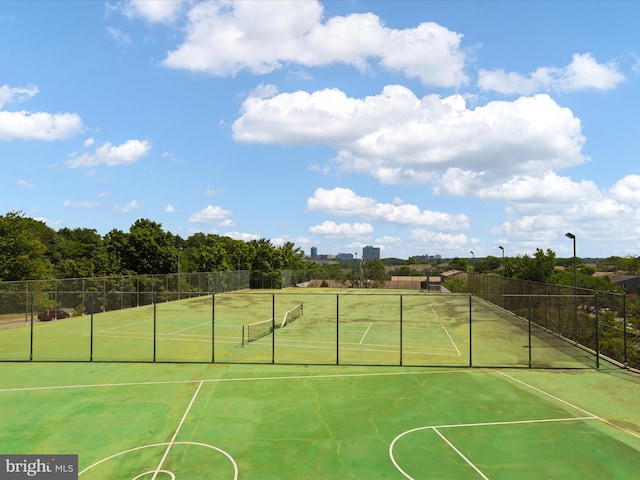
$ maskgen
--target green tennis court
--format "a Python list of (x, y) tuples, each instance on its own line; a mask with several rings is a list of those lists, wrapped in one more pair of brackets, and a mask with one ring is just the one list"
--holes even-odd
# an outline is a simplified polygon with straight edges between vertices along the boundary
[[(367, 290), (290, 289), (273, 292), (246, 292), (201, 295), (196, 297), (170, 301), (156, 301), (148, 305), (68, 318), (60, 321), (40, 322), (28, 317), (23, 327), (0, 331), (0, 360), (75, 361), (258, 363), (344, 365), (465, 366), (571, 368), (595, 367), (595, 357), (552, 333), (478, 298), (466, 295), (422, 294), (411, 291)], [(65, 302), (62, 292), (57, 300)]]
[(640, 382), (629, 374), (588, 370), (564, 371), (457, 369), (256, 365), (33, 363), (0, 363), (1, 451), (8, 454), (44, 453), (78, 454), (81, 479), (291, 479), (488, 478), (492, 479), (585, 478), (638, 478), (640, 467), (640, 414), (635, 407), (640, 389)]
[[(245, 479), (427, 479), (640, 478), (640, 412), (635, 406), (640, 393), (640, 378), (606, 363), (598, 370), (589, 354), (503, 311), (469, 296), (402, 294), (397, 292), (291, 291), (207, 295), (50, 322), (26, 322), (18, 328), (0, 330), (0, 454), (78, 454), (80, 479), (172, 480)], [(266, 320), (279, 326), (244, 342), (248, 324)]]

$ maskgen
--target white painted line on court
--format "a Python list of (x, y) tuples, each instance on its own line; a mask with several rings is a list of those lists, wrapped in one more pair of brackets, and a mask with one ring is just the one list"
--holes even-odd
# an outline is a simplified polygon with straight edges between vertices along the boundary
[(542, 390), (512, 376), (500, 371), (496, 373), (498, 373), (512, 380), (538, 392), (568, 406), (584, 413), (590, 415), (607, 424), (611, 426), (635, 437), (640, 439), (640, 434), (638, 434), (623, 428), (609, 421), (595, 415), (573, 404)]
[(402, 469), (395, 459), (393, 452), (394, 447), (398, 440), (405, 436), (419, 431), (428, 430), (432, 430), (437, 434), (473, 468), (486, 480), (489, 479), (477, 468), (450, 442), (442, 434), (439, 430), (455, 428), (464, 428), (494, 426), (504, 426), (528, 424), (537, 424), (555, 422), (565, 422), (595, 420), (600, 420), (596, 415), (590, 415), (586, 417), (574, 417), (530, 420), (508, 421), (474, 423), (462, 424), (434, 425), (419, 427), (404, 432), (398, 435), (391, 443), (389, 447), (389, 455), (392, 462), (396, 468), (400, 472), (408, 479), (415, 480)]
[[(289, 375), (266, 377), (239, 377), (227, 378), (179, 380), (139, 382), (132, 382), (97, 384), (64, 385), (37, 387), (17, 387), (0, 389), (0, 393), (15, 392), (90, 388), (101, 388), (156, 385), (175, 385), (195, 383), (217, 383), (255, 381), (273, 381), (327, 379), (356, 378), (387, 376), (426, 375), (466, 373), (464, 370), (449, 370), (447, 369), (435, 371), (430, 369), (423, 371), (400, 371), (376, 373), (341, 374), (319, 375)], [(485, 372), (487, 371), (479, 368), (478, 372)], [(398, 367), (391, 367), (397, 370)]]
[(434, 304), (429, 304), (429, 305), (431, 308), (437, 319), (438, 315), (433, 305)]
[(143, 320), (123, 325), (119, 325), (114, 327), (95, 331), (94, 333), (98, 333), (103, 332), (112, 331), (116, 329), (144, 323), (147, 323), (152, 321), (152, 319), (146, 319), (144, 320)]
[(436, 427), (432, 430), (441, 437), (459, 456), (479, 474), (484, 480), (489, 480), (489, 478), (475, 465), (457, 448), (452, 444)]
[(443, 324), (441, 324), (441, 325), (445, 332), (447, 336), (451, 342), (455, 349), (459, 357), (460, 355), (461, 357), (461, 353), (459, 350), (457, 346), (446, 328), (447, 327)]
[[(167, 445), (166, 441), (165, 443), (161, 443), (141, 446), (132, 448), (112, 455), (101, 460), (85, 468), (84, 470), (80, 471), (78, 475), (81, 476), (88, 471), (102, 464), (121, 456), (138, 451)], [(234, 470), (234, 480), (237, 480), (238, 476), (238, 465), (229, 453), (217, 447), (207, 444), (199, 442), (174, 442), (174, 445), (192, 446), (198, 446), (211, 449), (224, 455), (231, 463)]]
[(201, 381), (200, 382), (185, 412), (173, 436), (168, 444), (164, 454), (159, 464), (154, 473), (152, 480), (156, 480), (157, 475), (162, 469), (162, 467), (180, 431), (197, 396), (204, 383), (205, 382)]
[(170, 332), (167, 334), (172, 335), (173, 335), (181, 333), (185, 331), (186, 331), (204, 326), (210, 326), (211, 322), (209, 320), (208, 322), (204, 322), (200, 324), (184, 328), (176, 331)]
[(372, 326), (372, 322), (370, 322), (368, 327), (364, 333), (359, 343), (360, 344), (362, 344), (363, 343), (365, 338)]

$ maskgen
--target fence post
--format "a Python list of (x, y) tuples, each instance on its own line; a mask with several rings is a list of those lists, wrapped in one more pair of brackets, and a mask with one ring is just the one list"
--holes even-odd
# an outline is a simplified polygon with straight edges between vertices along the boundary
[(595, 295), (596, 312), (595, 319), (595, 339), (596, 361), (596, 368), (599, 369), (600, 348), (599, 347), (599, 295), (597, 292)]
[(34, 360), (33, 359), (33, 347), (34, 325), (34, 295), (36, 295), (32, 293), (31, 296), (31, 303), (30, 307), (31, 315), (30, 321), (31, 319), (30, 326), (30, 361)]
[(532, 325), (531, 327), (532, 320), (531, 315), (532, 317), (532, 299), (530, 294), (528, 297), (528, 342), (529, 358), (528, 362), (529, 364), (529, 368), (532, 368)]
[(472, 347), (473, 343), (472, 338), (472, 295), (469, 295), (469, 367), (473, 367), (472, 356)]
[(624, 367), (626, 368), (628, 367), (627, 346), (627, 324), (626, 301), (626, 292), (624, 292), (622, 296), (623, 300), (623, 353)]
[(153, 307), (153, 362), (156, 362), (157, 344), (156, 346), (157, 326), (157, 304), (155, 291), (152, 295)]
[[(212, 330), (211, 347), (212, 351), (211, 362), (215, 364), (215, 293), (212, 293), (212, 311), (211, 324)], [(244, 332), (244, 327), (243, 330)]]
[(93, 361), (93, 351), (94, 331), (94, 296), (94, 292), (91, 292), (90, 307), (90, 361)]
[(275, 310), (275, 294), (272, 293), (272, 347), (272, 356), (271, 363), (275, 365)]
[(399, 317), (400, 323), (400, 357), (399, 359), (401, 367), (403, 364), (403, 297), (401, 293), (400, 298), (400, 319)]
[(336, 294), (336, 365), (339, 365), (339, 294)]

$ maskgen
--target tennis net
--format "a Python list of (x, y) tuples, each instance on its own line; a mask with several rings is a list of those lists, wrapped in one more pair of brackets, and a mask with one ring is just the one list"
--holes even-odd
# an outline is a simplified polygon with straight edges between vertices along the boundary
[(283, 328), (292, 322), (303, 316), (303, 304), (299, 303), (285, 313), (281, 322), (277, 323), (272, 318), (258, 322), (243, 325), (242, 334), (242, 346), (259, 339), (272, 333), (274, 329)]
[(278, 328), (282, 328), (294, 321), (303, 316), (303, 305), (304, 304), (300, 303), (285, 313), (282, 321)]

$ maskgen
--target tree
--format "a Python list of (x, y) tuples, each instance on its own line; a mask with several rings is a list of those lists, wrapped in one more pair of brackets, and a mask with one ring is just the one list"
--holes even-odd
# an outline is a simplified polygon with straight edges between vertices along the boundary
[(546, 253), (538, 247), (533, 257), (528, 255), (520, 256), (510, 260), (508, 270), (505, 266), (505, 275), (515, 278), (532, 281), (545, 283), (549, 283), (555, 268), (555, 253), (551, 249), (547, 249)]
[(122, 231), (117, 229), (113, 229), (106, 235), (105, 235), (103, 243), (107, 258), (107, 270), (105, 273), (108, 275), (125, 275), (133, 272), (127, 271), (127, 267), (125, 259), (125, 254), (128, 250), (128, 235)]
[(131, 226), (127, 239), (124, 259), (127, 270), (140, 274), (163, 274), (176, 272), (176, 250), (173, 236), (165, 232), (160, 224), (147, 219), (139, 219)]
[(39, 230), (44, 231), (49, 228), (43, 223), (24, 217), (21, 212), (10, 212), (4, 216), (0, 216), (0, 281), (13, 281), (33, 279), (44, 279), (49, 278), (51, 271), (51, 262), (45, 257), (47, 250), (46, 246), (34, 233), (34, 227)]
[(63, 228), (57, 232), (60, 248), (61, 260), (55, 265), (56, 275), (57, 278), (75, 278), (99, 276), (108, 274), (110, 270), (108, 255), (102, 238), (95, 229), (79, 228), (73, 229)]
[(387, 275), (385, 271), (385, 267), (380, 260), (370, 260), (362, 263), (362, 273), (367, 287), (376, 288), (383, 286), (385, 281), (387, 280)]
[(453, 270), (459, 270), (465, 272), (469, 271), (468, 270), (468, 261), (466, 258), (454, 257), (449, 263), (449, 268)]
[(500, 268), (502, 264), (502, 260), (500, 258), (493, 256), (488, 256), (483, 259), (476, 259), (474, 263), (474, 273), (489, 273), (496, 270)]

